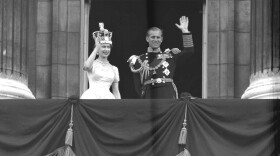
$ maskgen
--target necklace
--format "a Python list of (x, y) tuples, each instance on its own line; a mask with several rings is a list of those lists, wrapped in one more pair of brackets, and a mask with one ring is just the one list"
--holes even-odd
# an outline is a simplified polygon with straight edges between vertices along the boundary
[(99, 59), (95, 60), (98, 61), (100, 64), (105, 65), (109, 64), (109, 61), (108, 60), (104, 61), (102, 61)]

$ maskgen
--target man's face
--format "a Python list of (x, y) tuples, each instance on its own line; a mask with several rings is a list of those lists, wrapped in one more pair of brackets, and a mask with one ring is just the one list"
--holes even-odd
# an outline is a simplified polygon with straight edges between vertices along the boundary
[(159, 48), (163, 40), (162, 33), (162, 32), (158, 30), (156, 31), (151, 30), (148, 34), (150, 35), (146, 37), (146, 41), (149, 43), (149, 47), (153, 48), (154, 49)]

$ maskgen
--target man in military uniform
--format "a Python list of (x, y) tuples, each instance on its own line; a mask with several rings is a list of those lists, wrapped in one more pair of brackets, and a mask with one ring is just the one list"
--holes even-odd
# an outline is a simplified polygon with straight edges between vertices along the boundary
[(161, 51), (160, 46), (163, 40), (162, 30), (156, 27), (152, 27), (147, 31), (146, 40), (149, 44), (149, 46), (146, 53), (139, 56), (132, 55), (128, 60), (131, 70), (134, 74), (138, 80), (135, 83), (139, 82), (141, 90), (140, 89), (141, 98), (148, 99), (164, 99), (169, 98), (178, 99), (178, 94), (177, 89), (173, 81), (173, 76), (175, 71), (176, 65), (176, 61), (178, 57), (186, 57), (193, 53), (193, 45), (192, 36), (188, 29), (189, 22), (187, 17), (183, 16), (180, 19), (180, 24), (174, 24), (183, 32), (183, 42), (184, 50), (182, 51), (177, 48), (167, 49), (165, 51)]

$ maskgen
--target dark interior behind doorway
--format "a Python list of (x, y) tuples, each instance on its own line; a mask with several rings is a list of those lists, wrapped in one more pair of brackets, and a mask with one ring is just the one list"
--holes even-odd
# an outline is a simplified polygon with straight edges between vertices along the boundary
[(183, 15), (189, 17), (190, 23), (189, 28), (193, 35), (195, 47), (195, 56), (193, 59), (189, 59), (180, 62), (176, 69), (174, 80), (177, 86), (179, 93), (184, 92), (188, 92), (197, 97), (201, 97), (202, 89), (202, 13), (203, 1), (184, 0), (107, 0), (93, 0), (91, 3), (91, 9), (89, 23), (89, 53), (92, 52), (94, 44), (91, 33), (99, 29), (98, 24), (100, 22), (105, 22), (105, 28), (113, 32), (113, 47), (109, 59), (110, 63), (118, 67), (120, 74), (120, 82), (119, 86), (122, 98), (138, 98), (134, 88), (132, 74), (128, 66), (127, 59), (132, 55), (138, 55), (146, 52), (147, 44), (145, 39), (146, 31), (149, 27), (156, 26), (162, 28), (164, 33), (164, 40), (160, 49), (164, 50), (167, 48), (177, 48), (182, 49), (182, 39), (181, 32), (175, 25), (175, 23), (179, 23), (179, 18)]

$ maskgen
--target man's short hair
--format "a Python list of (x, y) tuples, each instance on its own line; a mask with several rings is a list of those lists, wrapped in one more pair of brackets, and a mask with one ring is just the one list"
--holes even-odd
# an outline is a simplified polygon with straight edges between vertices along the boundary
[(150, 31), (160, 31), (161, 32), (161, 36), (163, 36), (163, 30), (157, 27), (152, 27), (148, 29), (146, 34), (146, 38), (147, 36), (148, 38)]

